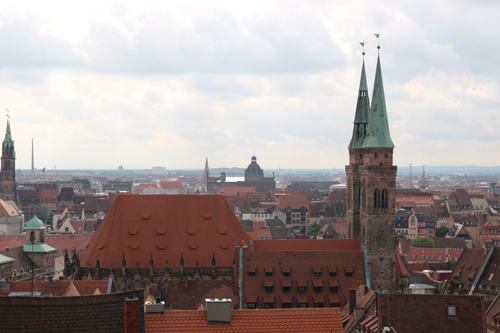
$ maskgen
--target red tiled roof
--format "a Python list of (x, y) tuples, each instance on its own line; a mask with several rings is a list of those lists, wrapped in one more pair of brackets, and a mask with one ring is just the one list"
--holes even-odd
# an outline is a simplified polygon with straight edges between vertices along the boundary
[(66, 202), (63, 201), (59, 206), (54, 214), (55, 215), (60, 215), (65, 211), (63, 210), (67, 209), (67, 205)]
[(232, 267), (235, 246), (249, 246), (250, 239), (222, 195), (135, 195), (131, 194), (118, 196), (81, 257), (80, 262), (81, 267), (87, 267), (90, 262), (94, 266), (99, 253), (100, 268), (109, 268), (111, 263), (115, 265), (121, 263), (125, 254), (127, 268), (136, 268), (137, 261), (140, 268), (147, 268), (152, 254), (155, 267), (163, 267), (168, 259), (169, 267), (179, 268), (182, 254), (186, 267), (194, 267), (197, 261), (200, 267), (210, 267), (213, 253), (215, 253), (216, 267)]
[(343, 333), (342, 323), (339, 309), (325, 308), (320, 309), (309, 308), (305, 309), (283, 309), (261, 310), (233, 310), (231, 313), (231, 325), (208, 325), (206, 311), (167, 311), (163, 314), (145, 314), (145, 332), (152, 332), (263, 332), (318, 332)]
[[(80, 253), (86, 247), (90, 240), (91, 235), (85, 234), (79, 234), (75, 235), (71, 234), (52, 234), (50, 235), (45, 235), (44, 239), (45, 243), (52, 247), (57, 249), (55, 256), (60, 256), (64, 255), (63, 250), (67, 249), (70, 253), (75, 248)], [(24, 245), (26, 239), (26, 235), (0, 235), (0, 250), (4, 250), (6, 248), (12, 248)], [(14, 238), (17, 237), (17, 240)]]
[(400, 255), (396, 252), (395, 254), (396, 260), (396, 267), (397, 271), (400, 276), (409, 276), (410, 274), (407, 269)]
[(224, 196), (225, 195), (234, 196), (238, 195), (255, 194), (256, 192), (256, 188), (254, 187), (223, 187), (222, 190), (218, 187), (216, 195), (217, 194), (222, 194), (222, 192), (220, 191), (223, 191)]
[(309, 202), (308, 198), (304, 195), (298, 194), (294, 194), (292, 195), (287, 195), (283, 196), (279, 199), (278, 208), (282, 210), (283, 210), (289, 207), (292, 209), (299, 209), (303, 207), (307, 209), (309, 209)]
[(453, 291), (452, 284), (457, 285), (462, 284), (461, 290), (463, 288), (464, 294), (468, 293), (475, 279), (470, 279), (471, 273), (475, 276), (478, 272), (485, 259), (486, 255), (484, 249), (477, 249), (465, 248), (456, 266), (451, 275), (451, 278), (447, 282), (444, 289), (447, 292)]
[(0, 217), (5, 217), (16, 216), (20, 215), (16, 208), (12, 205), (7, 204), (4, 200), (0, 199)]
[(264, 241), (254, 240), (254, 250), (259, 251), (359, 251), (360, 247), (359, 244), (359, 240), (353, 239), (324, 239), (320, 240), (314, 239), (303, 239), (293, 240), (287, 239), (289, 240), (274, 240)]
[(181, 181), (163, 181), (159, 183), (160, 187), (160, 188), (167, 189), (172, 189), (183, 190), (185, 189)]
[[(433, 332), (474, 333), (486, 333), (485, 314), (485, 310), (484, 300), (480, 297), (474, 296), (440, 295), (396, 294), (379, 294), (379, 321), (380, 327), (392, 327), (398, 332), (410, 333)], [(457, 316), (448, 316), (447, 305), (456, 305)]]
[(57, 189), (47, 189), (45, 190), (40, 190), (39, 193), (39, 198), (41, 203), (57, 203), (57, 199), (58, 191)]
[[(97, 288), (101, 294), (107, 294), (108, 280), (86, 281), (74, 281), (60, 280), (58, 281), (33, 281), (33, 290), (36, 292), (41, 291), (43, 295), (64, 296), (72, 281), (80, 295), (93, 295)], [(12, 292), (30, 292), (32, 287), (31, 281), (9, 281), (10, 286), (9, 291)]]
[(83, 233), (84, 231), (84, 229), (85, 221), (79, 220), (71, 220), (69, 221), (74, 230), (78, 233)]

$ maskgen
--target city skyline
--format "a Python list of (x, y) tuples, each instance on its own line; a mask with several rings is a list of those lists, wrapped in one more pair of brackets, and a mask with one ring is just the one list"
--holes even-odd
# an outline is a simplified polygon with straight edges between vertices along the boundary
[(264, 169), (278, 168), (341, 169), (348, 163), (347, 146), (350, 140), (362, 61), (360, 41), (367, 41), (365, 62), (369, 93), (371, 99), (377, 54), (375, 33), (381, 33), (381, 61), (391, 135), (395, 142), (395, 165), (500, 165), (500, 155), (492, 148), (500, 142), (495, 131), (499, 124), (498, 44), (494, 43), (500, 33), (491, 28), (500, 11), (499, 6), (488, 0), (476, 3), (460, 2), (358, 2), (337, 7), (328, 2), (315, 3), (283, 2), (242, 4), (220, 1), (206, 7), (202, 1), (179, 5), (148, 1), (138, 4), (131, 2), (89, 2), (78, 4), (29, 2), (21, 4), (11, 1), (1, 6), (0, 45), (4, 51), (0, 55), (0, 93), (3, 98), (2, 107), (11, 111), (12, 136), (16, 146), (16, 168), (29, 169), (31, 165), (31, 139), (35, 138), (35, 168), (79, 169), (146, 168), (159, 164), (170, 169), (202, 169), (207, 155), (211, 166), (245, 167), (254, 153)]

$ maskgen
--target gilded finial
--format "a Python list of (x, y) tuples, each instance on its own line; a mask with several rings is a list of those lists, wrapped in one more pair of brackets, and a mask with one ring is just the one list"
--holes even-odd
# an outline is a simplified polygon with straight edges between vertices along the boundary
[(377, 33), (379, 34), (374, 34), (378, 40), (378, 44), (377, 49), (380, 49), (380, 36), (383, 34)]
[(363, 55), (364, 57), (365, 53), (364, 48), (366, 43), (369, 43), (364, 41), (362, 42), (360, 42), (360, 44), (363, 48), (362, 56)]

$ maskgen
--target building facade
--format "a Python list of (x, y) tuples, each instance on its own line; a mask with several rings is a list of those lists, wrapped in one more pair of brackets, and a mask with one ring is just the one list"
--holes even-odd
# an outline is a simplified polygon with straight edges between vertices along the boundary
[(394, 145), (390, 136), (385, 101), (380, 61), (378, 57), (371, 107), (369, 103), (364, 64), (363, 62), (353, 133), (349, 148), (349, 163), (346, 167), (347, 183), (347, 212), (346, 216), (348, 239), (360, 239), (361, 248), (366, 251), (367, 255), (371, 288), (381, 291), (393, 292), (397, 283), (396, 279), (394, 243), (395, 231), (395, 195), (397, 167), (393, 165), (393, 153)]

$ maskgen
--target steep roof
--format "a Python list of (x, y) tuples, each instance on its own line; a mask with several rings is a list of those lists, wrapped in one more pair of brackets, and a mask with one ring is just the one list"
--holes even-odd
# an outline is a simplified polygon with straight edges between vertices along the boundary
[(94, 266), (99, 253), (100, 268), (109, 268), (112, 262), (115, 266), (121, 264), (124, 254), (128, 268), (136, 268), (136, 261), (141, 269), (149, 266), (149, 261), (152, 254), (155, 267), (164, 267), (167, 259), (170, 267), (175, 268), (180, 267), (181, 254), (187, 267), (194, 267), (198, 261), (200, 267), (210, 267), (213, 253), (215, 253), (216, 267), (232, 267), (235, 246), (249, 246), (250, 238), (240, 224), (223, 196), (217, 195), (152, 195), (144, 196), (131, 194), (118, 196), (81, 257), (80, 262), (81, 267), (87, 267), (90, 262)]
[(349, 149), (354, 148), (362, 148), (366, 136), (366, 132), (369, 119), (369, 112), (370, 108), (367, 84), (366, 79), (364, 59), (363, 58), (363, 62), (361, 74), (360, 83), (357, 102), (356, 111), (354, 122), (354, 127), (353, 131), (352, 138), (348, 147)]
[(394, 144), (390, 136), (386, 107), (382, 75), (380, 63), (380, 56), (378, 56), (376, 72), (369, 117), (368, 130), (367, 135), (363, 144), (363, 148), (394, 148)]
[(303, 332), (320, 332), (343, 333), (342, 323), (339, 309), (326, 308), (308, 309), (281, 309), (259, 310), (231, 310), (231, 325), (208, 325), (206, 311), (167, 311), (162, 314), (145, 314), (145, 328), (146, 332), (178, 332), (182, 331), (201, 332), (289, 332), (297, 330)]
[(10, 204), (1, 199), (0, 200), (0, 217), (7, 217), (14, 216), (18, 216), (20, 215), (18, 211), (14, 205), (12, 204)]
[[(446, 295), (392, 294), (379, 294), (379, 319), (380, 327), (392, 327), (398, 332), (412, 333), (431, 332), (475, 333), (486, 333), (484, 300), (480, 297), (470, 296)], [(456, 305), (457, 316), (448, 316), (447, 305)]]
[(303, 207), (307, 209), (309, 209), (309, 201), (305, 195), (298, 194), (295, 194), (291, 195), (286, 195), (281, 197), (278, 204), (278, 208), (282, 210), (283, 210), (289, 207), (292, 209), (299, 209)]
[(259, 251), (359, 251), (360, 248), (358, 239), (324, 239), (320, 240), (310, 239), (303, 239), (293, 240), (289, 239), (287, 240), (271, 240), (261, 241), (257, 240), (253, 241), (254, 246), (254, 250)]
[(5, 138), (4, 137), (3, 146), (5, 148), (14, 148), (14, 142), (12, 139), (11, 131), (10, 126), (10, 120), (7, 121), (7, 122)]
[(482, 264), (486, 257), (484, 249), (477, 249), (465, 248), (458, 262), (449, 279), (446, 283), (444, 289), (448, 292), (453, 292), (452, 285), (461, 285), (461, 289), (466, 293), (470, 290)]

